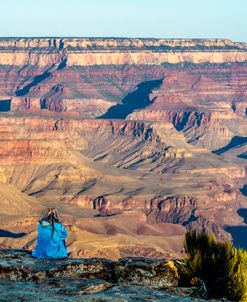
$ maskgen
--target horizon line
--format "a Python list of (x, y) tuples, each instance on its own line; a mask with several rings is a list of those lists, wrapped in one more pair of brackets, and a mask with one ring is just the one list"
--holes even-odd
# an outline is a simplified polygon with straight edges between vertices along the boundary
[(49, 36), (43, 35), (45, 36), (0, 36), (0, 39), (64, 39), (68, 38), (75, 39), (75, 38), (80, 39), (129, 39), (150, 40), (227, 40), (236, 43), (247, 43), (246, 41), (236, 41), (229, 38), (211, 38), (213, 37), (207, 38), (175, 38), (155, 37), (139, 37), (119, 36), (74, 36), (70, 35), (66, 36)]

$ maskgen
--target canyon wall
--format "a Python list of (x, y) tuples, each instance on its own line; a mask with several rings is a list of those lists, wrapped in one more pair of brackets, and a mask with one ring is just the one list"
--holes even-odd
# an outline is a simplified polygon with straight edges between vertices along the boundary
[(5, 49), (14, 48), (19, 49), (23, 48), (28, 49), (44, 48), (57, 49), (61, 50), (66, 48), (89, 49), (87, 50), (100, 49), (114, 49), (118, 50), (122, 48), (131, 50), (136, 49), (150, 49), (161, 48), (165, 49), (188, 48), (193, 48), (200, 49), (204, 48), (219, 49), (225, 48), (230, 49), (247, 49), (247, 43), (240, 43), (225, 39), (174, 39), (134, 38), (0, 38), (0, 48)]
[(107, 65), (140, 64), (149, 65), (153, 64), (158, 65), (164, 63), (176, 64), (185, 62), (198, 63), (215, 63), (238, 62), (244, 62), (247, 58), (246, 45), (243, 43), (234, 43), (228, 40), (178, 40), (132, 39), (85, 39), (81, 38), (69, 39), (0, 39), (0, 65), (15, 65), (20, 66), (28, 64), (31, 65), (38, 65), (42, 67), (60, 62), (65, 57), (69, 66), (75, 66)]
[[(188, 144), (183, 134), (177, 131), (171, 123), (149, 123), (138, 121), (80, 120), (22, 116), (24, 117), (6, 117), (1, 119), (0, 134), (0, 181), (6, 185), (11, 185), (28, 195), (37, 198), (41, 204), (45, 201), (62, 203), (97, 210), (103, 216), (120, 214), (126, 211), (140, 211), (145, 213), (147, 223), (177, 223), (190, 229), (204, 228), (213, 231), (221, 238), (227, 238), (227, 233), (223, 231), (223, 225), (227, 223), (234, 225), (241, 222), (241, 218), (235, 212), (244, 202), (244, 198), (239, 191), (245, 177), (245, 169), (241, 164), (227, 158), (223, 161), (207, 150)], [(223, 210), (225, 216), (219, 216)]]
[[(145, 118), (157, 120), (159, 113), (162, 117), (169, 115), (171, 110), (210, 112), (215, 116), (245, 116), (247, 105), (246, 83), (247, 73), (247, 49), (245, 43), (235, 43), (228, 40), (173, 40), (151, 39), (85, 39), (81, 38), (31, 39), (13, 39), (0, 39), (0, 111), (39, 111), (43, 114), (47, 112), (64, 112), (69, 115), (91, 118), (102, 116), (112, 106), (122, 101), (129, 94), (135, 91), (138, 84), (144, 86), (151, 80), (162, 80), (161, 86), (155, 88), (149, 97), (153, 104), (149, 108), (149, 118), (145, 112)], [(4, 105), (11, 100), (11, 106)]]
[[(163, 242), (164, 232), (170, 229), (174, 236), (179, 229), (179, 243), (185, 230), (212, 230), (220, 239), (231, 237), (224, 229), (226, 225), (239, 226), (245, 223), (238, 211), (245, 206), (246, 199), (241, 190), (246, 182), (247, 100), (247, 45), (226, 40), (173, 39), (49, 38), (1, 38), (0, 43), (0, 172), (1, 192), (8, 192), (0, 196), (4, 209), (0, 214), (4, 220), (0, 228), (9, 227), (14, 231), (17, 226), (21, 226), (29, 232), (34, 229), (34, 217), (22, 223), (18, 215), (32, 215), (31, 206), (26, 214), (24, 209), (15, 210), (18, 201), (25, 209), (28, 202), (39, 209), (48, 205), (59, 206), (66, 214), (65, 221), (76, 226), (73, 250), (79, 255), (87, 255), (76, 243), (80, 236), (96, 236), (100, 242), (103, 256), (108, 255), (104, 249), (109, 236), (116, 235), (114, 253), (120, 255), (123, 250), (126, 255), (140, 252), (144, 255), (163, 255), (167, 245), (161, 247), (158, 242)], [(123, 234), (132, 244), (121, 247)], [(142, 238), (147, 246), (143, 247), (138, 236)], [(159, 246), (155, 250), (150, 246), (155, 245)], [(17, 202), (11, 202), (17, 195)]]

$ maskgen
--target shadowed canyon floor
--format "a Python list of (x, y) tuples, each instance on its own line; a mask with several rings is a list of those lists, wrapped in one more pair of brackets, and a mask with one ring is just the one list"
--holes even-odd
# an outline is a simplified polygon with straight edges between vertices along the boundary
[(103, 257), (114, 259), (130, 256), (165, 258), (183, 257), (183, 238), (186, 230), (212, 230), (219, 239), (236, 239), (236, 234), (230, 230), (238, 227), (245, 228), (246, 224), (238, 209), (246, 209), (245, 186), (247, 182), (246, 174), (247, 130), (246, 126), (247, 90), (247, 46), (243, 43), (235, 43), (228, 40), (166, 40), (144, 39), (85, 39), (81, 38), (61, 39), (10, 39), (0, 39), (0, 216), (0, 246), (7, 248), (20, 248), (28, 243), (31, 250), (35, 243), (38, 215), (45, 207), (54, 206), (60, 210), (69, 231), (68, 245), (75, 257)]

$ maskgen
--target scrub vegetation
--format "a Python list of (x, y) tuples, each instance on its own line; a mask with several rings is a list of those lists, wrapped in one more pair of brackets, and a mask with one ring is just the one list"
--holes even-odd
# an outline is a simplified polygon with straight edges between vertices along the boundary
[(205, 298), (211, 299), (212, 298), (224, 298), (233, 301), (247, 301), (247, 252), (242, 249), (235, 248), (230, 241), (218, 242), (214, 236), (207, 233), (187, 232), (185, 240), (185, 250), (187, 254), (185, 262), (184, 276), (183, 277), (188, 282), (192, 283), (196, 281), (205, 284), (206, 293)]

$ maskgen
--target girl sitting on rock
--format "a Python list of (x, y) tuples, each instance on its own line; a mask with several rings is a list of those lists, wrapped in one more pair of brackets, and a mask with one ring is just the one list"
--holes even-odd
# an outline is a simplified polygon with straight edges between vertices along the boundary
[(55, 208), (50, 208), (43, 213), (39, 221), (38, 230), (37, 244), (35, 248), (32, 253), (33, 257), (41, 259), (59, 259), (67, 257), (67, 250), (65, 240), (67, 238), (68, 234), (65, 228), (62, 224), (58, 212)]

